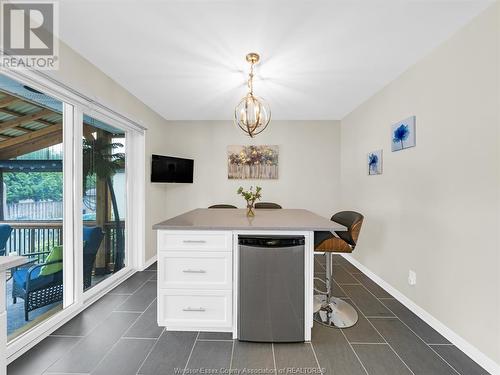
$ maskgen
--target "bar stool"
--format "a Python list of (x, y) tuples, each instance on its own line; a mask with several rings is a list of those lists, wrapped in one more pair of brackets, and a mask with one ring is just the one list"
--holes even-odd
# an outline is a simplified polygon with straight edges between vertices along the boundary
[(347, 302), (331, 295), (332, 269), (332, 252), (350, 253), (354, 250), (356, 245), (364, 218), (362, 214), (352, 211), (342, 211), (332, 216), (331, 220), (343, 225), (347, 227), (347, 231), (336, 231), (337, 238), (330, 232), (315, 232), (314, 238), (315, 242), (315, 252), (325, 252), (326, 262), (326, 275), (325, 280), (318, 278), (314, 278), (326, 284), (326, 293), (315, 288), (315, 291), (319, 293), (314, 296), (314, 320), (324, 325), (340, 328), (347, 328), (355, 325), (358, 319), (357, 311)]
[(270, 202), (257, 202), (259, 203), (255, 203), (255, 208), (258, 209), (282, 209), (282, 206), (278, 204)]

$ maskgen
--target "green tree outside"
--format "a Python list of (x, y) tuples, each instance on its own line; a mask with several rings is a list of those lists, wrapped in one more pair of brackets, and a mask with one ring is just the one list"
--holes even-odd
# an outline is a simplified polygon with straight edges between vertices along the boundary
[(13, 173), (4, 173), (4, 181), (7, 191), (7, 203), (17, 203), (22, 200), (26, 200), (30, 199), (36, 201), (62, 201), (63, 189), (63, 177), (61, 172), (44, 172), (26, 173), (17, 172)]

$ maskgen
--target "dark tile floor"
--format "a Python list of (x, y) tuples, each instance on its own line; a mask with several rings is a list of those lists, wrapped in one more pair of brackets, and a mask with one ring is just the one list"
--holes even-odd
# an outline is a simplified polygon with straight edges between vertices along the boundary
[[(359, 311), (359, 323), (352, 328), (341, 330), (314, 325), (312, 343), (284, 344), (250, 343), (233, 341), (229, 333), (167, 332), (156, 325), (156, 266), (134, 275), (13, 363), (8, 366), (8, 375), (77, 374), (123, 375), (218, 374), (240, 374), (251, 369), (259, 370), (258, 374), (304, 374), (321, 372), (333, 375), (448, 375), (483, 375), (487, 373), (450, 343), (342, 257), (334, 256), (335, 281), (333, 286), (337, 295), (349, 300)], [(317, 276), (324, 274), (324, 256), (316, 256), (315, 269)]]

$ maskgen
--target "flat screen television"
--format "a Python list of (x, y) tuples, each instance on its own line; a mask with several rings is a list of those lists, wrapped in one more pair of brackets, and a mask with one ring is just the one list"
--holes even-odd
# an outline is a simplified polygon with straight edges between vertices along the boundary
[(193, 170), (194, 160), (158, 155), (152, 155), (151, 182), (160, 183), (193, 183)]

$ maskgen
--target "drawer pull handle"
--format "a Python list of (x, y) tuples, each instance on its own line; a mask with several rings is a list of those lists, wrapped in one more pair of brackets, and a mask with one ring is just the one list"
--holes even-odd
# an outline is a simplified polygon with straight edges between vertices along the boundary
[(184, 308), (183, 311), (190, 312), (205, 312), (206, 310), (207, 309), (200, 307), (201, 308), (196, 308), (186, 307), (188, 308)]
[(196, 243), (206, 243), (206, 240), (183, 240), (183, 243), (189, 244)]
[(184, 273), (206, 273), (206, 271), (204, 270), (196, 270), (186, 269), (188, 270), (183, 270)]

